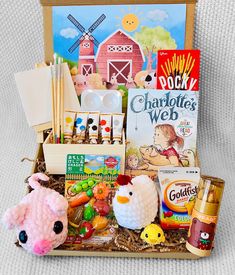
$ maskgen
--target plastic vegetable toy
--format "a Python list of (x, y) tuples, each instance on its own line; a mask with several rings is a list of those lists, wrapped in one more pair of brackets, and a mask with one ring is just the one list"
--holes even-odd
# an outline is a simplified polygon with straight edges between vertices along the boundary
[(73, 185), (71, 189), (72, 192), (78, 194), (83, 191), (85, 191), (85, 192), (94, 187), (98, 184), (99, 180), (94, 179), (92, 178), (88, 178), (88, 179), (81, 181)]
[(78, 206), (80, 207), (73, 208), (69, 208), (68, 210), (68, 214), (69, 224), (74, 227), (78, 228), (81, 222), (83, 217), (84, 207), (85, 206)]
[(92, 206), (90, 205), (89, 205), (85, 208), (83, 216), (86, 221), (89, 221), (94, 217), (95, 213), (95, 212)]
[(93, 219), (92, 224), (94, 229), (97, 230), (101, 230), (105, 228), (108, 224), (108, 219), (105, 217), (101, 216), (97, 216)]
[(95, 186), (93, 190), (95, 198), (99, 200), (103, 200), (104, 199), (108, 196), (109, 192), (109, 189), (105, 183), (99, 183), (99, 184)]
[(110, 211), (110, 207), (106, 201), (102, 200), (97, 200), (94, 204), (94, 208), (97, 213), (102, 216), (104, 216), (108, 215), (109, 211)]
[(70, 207), (72, 208), (82, 205), (86, 203), (90, 200), (93, 195), (93, 192), (91, 192), (88, 190), (87, 192), (83, 192), (74, 197), (72, 201), (70, 203)]
[(88, 222), (83, 222), (81, 225), (79, 232), (79, 236), (83, 239), (89, 239), (92, 235), (94, 231), (92, 224)]

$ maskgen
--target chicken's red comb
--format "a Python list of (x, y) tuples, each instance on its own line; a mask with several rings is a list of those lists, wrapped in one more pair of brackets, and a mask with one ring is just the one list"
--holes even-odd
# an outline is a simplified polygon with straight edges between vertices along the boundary
[(119, 174), (117, 178), (117, 183), (121, 186), (128, 185), (129, 183), (132, 184), (131, 181), (131, 177), (127, 175), (123, 175)]

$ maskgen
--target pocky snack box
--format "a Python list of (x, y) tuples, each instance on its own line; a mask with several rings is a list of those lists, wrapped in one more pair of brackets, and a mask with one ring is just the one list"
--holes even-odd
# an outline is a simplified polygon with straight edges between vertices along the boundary
[(199, 80), (200, 58), (200, 50), (159, 50), (158, 53), (157, 81), (157, 89), (170, 90), (184, 90), (199, 91)]
[(189, 228), (191, 216), (195, 201), (197, 193), (199, 183), (200, 179), (200, 169), (195, 167), (191, 168), (185, 167), (163, 167), (159, 169), (159, 173), (158, 175), (159, 179), (161, 199), (160, 212), (160, 224), (163, 229), (170, 229)]

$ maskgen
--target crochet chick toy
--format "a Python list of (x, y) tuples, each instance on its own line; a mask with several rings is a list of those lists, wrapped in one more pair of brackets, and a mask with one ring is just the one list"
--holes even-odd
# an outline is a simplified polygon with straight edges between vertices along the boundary
[(156, 185), (147, 175), (138, 176), (132, 179), (126, 175), (118, 175), (117, 181), (119, 188), (117, 191), (113, 200), (113, 208), (115, 216), (119, 225), (133, 230), (140, 229), (150, 224), (153, 222), (158, 212), (158, 194), (157, 190)]
[(39, 180), (46, 181), (50, 180), (47, 176), (41, 173), (37, 173), (32, 175), (29, 179), (29, 185), (34, 189), (21, 200), (19, 204), (14, 207), (7, 210), (4, 215), (2, 221), (8, 229), (16, 229), (17, 234), (20, 245), (29, 252), (41, 256), (46, 254), (64, 242), (67, 236), (68, 228), (67, 214), (68, 202), (64, 197), (57, 192), (51, 189), (40, 186)]
[(151, 224), (146, 227), (145, 228), (141, 234), (140, 238), (146, 242), (147, 243), (153, 245), (163, 243), (165, 242), (165, 237), (164, 233), (162, 229), (159, 225), (155, 224)]

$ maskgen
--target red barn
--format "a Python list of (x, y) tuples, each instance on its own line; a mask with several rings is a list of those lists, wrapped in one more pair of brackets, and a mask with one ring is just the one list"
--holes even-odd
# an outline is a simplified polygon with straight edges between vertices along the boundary
[(110, 83), (113, 77), (116, 79), (118, 84), (124, 84), (128, 82), (128, 79), (135, 77), (136, 73), (142, 70), (143, 63), (145, 62), (145, 57), (142, 49), (138, 42), (133, 39), (130, 35), (119, 29), (112, 34), (101, 43), (98, 48), (95, 61), (96, 61), (97, 72), (105, 79)]

